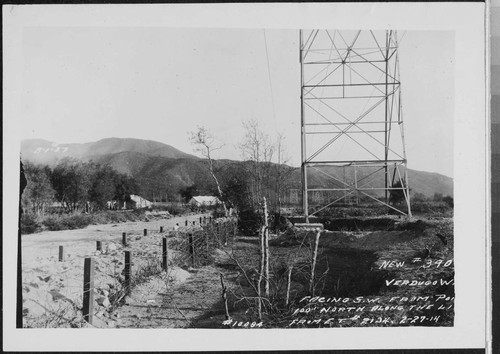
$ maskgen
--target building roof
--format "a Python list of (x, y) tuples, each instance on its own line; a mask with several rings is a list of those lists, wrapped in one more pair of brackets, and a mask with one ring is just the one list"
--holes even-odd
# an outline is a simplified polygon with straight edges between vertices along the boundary
[(193, 200), (201, 204), (213, 204), (220, 203), (220, 201), (217, 197), (213, 196), (193, 196), (191, 200)]
[(137, 204), (139, 204), (142, 206), (146, 205), (147, 206), (154, 204), (150, 201), (142, 197), (137, 195), (131, 194), (130, 197), (131, 200)]

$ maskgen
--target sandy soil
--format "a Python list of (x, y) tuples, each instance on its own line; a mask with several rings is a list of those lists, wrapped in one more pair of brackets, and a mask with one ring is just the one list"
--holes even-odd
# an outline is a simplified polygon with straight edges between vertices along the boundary
[[(192, 222), (200, 223), (198, 218), (209, 215), (195, 214), (186, 216), (172, 218), (165, 215), (152, 215), (149, 222), (135, 222), (101, 225), (92, 225), (84, 229), (57, 231), (49, 231), (22, 236), (23, 301), (24, 325), (28, 327), (79, 327), (84, 325), (80, 309), (82, 305), (84, 257), (92, 257), (95, 262), (95, 303), (96, 320), (93, 326), (102, 327), (112, 327), (116, 325), (108, 315), (112, 294), (119, 290), (123, 276), (124, 250), (132, 250), (132, 273), (147, 264), (158, 264), (161, 253), (161, 238), (178, 223), (184, 228), (185, 220), (192, 227)], [(173, 271), (172, 280), (180, 282), (187, 280), (186, 274)], [(121, 244), (122, 232), (127, 232), (128, 245), (124, 248)], [(59, 245), (64, 247), (64, 261), (59, 262)], [(96, 251), (96, 241), (102, 241), (102, 251)], [(143, 229), (148, 229), (148, 236), (143, 236)], [(164, 233), (158, 232), (163, 225)]]

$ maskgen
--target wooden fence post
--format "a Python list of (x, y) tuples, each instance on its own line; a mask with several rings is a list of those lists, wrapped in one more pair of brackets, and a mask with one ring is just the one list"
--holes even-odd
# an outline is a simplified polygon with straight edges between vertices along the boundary
[(160, 226), (160, 233), (163, 233), (163, 226)]
[(208, 232), (204, 230), (203, 233), (206, 244), (206, 252), (207, 262), (209, 261), (210, 257), (210, 255), (209, 232)]
[(317, 258), (318, 249), (321, 230), (318, 229), (317, 232), (315, 241), (315, 245), (312, 262), (311, 275), (309, 289), (311, 295), (314, 296), (315, 291), (314, 282), (315, 273), (315, 269)]
[(288, 269), (287, 284), (286, 296), (286, 300), (285, 304), (288, 305), (289, 303), (289, 299), (291, 283), (291, 277), (293, 266), (294, 265), (288, 265)]
[(128, 294), (130, 290), (131, 280), (131, 252), (129, 251), (125, 251), (125, 260), (124, 279), (124, 284), (125, 292)]
[(93, 312), (94, 298), (94, 258), (85, 258), (84, 263), (84, 273), (83, 296), (83, 305), (82, 312), (84, 320), (90, 324), (92, 324), (93, 320), (94, 310)]
[(64, 260), (64, 250), (62, 245), (60, 245), (59, 248), (59, 262), (63, 262)]
[(188, 226), (188, 220), (185, 220), (185, 226)]
[(125, 248), (127, 245), (127, 236), (126, 232), (123, 232), (122, 235), (122, 244)]
[(202, 224), (202, 217), (199, 217), (199, 222), (201, 226)]
[(144, 231), (143, 235), (146, 236), (147, 236), (147, 229), (144, 229)]
[(98, 251), (102, 251), (102, 242), (100, 241), (96, 241), (96, 250)]
[(223, 225), (224, 242), (224, 245), (227, 245), (228, 243), (228, 239), (227, 226), (227, 222), (224, 222)]
[(169, 270), (168, 269), (168, 253), (167, 242), (167, 238), (165, 237), (163, 237), (162, 242), (162, 266), (165, 271)]
[(195, 224), (196, 222), (194, 219), (192, 223), (194, 227)]
[(195, 249), (194, 245), (193, 234), (191, 233), (188, 234), (189, 244), (189, 254), (190, 252), (192, 262), (192, 266), (194, 267), (196, 266), (195, 257)]
[(270, 294), (269, 281), (270, 277), (269, 272), (269, 258), (270, 260), (269, 253), (269, 229), (268, 216), (267, 201), (265, 197), (264, 198), (264, 227), (265, 225), (264, 234), (264, 247), (265, 257), (264, 261), (265, 267), (264, 271), (265, 273), (265, 293), (268, 298)]
[(222, 290), (222, 297), (224, 302), (225, 308), (225, 319), (228, 320), (230, 319), (229, 310), (228, 310), (227, 291), (227, 286), (225, 285), (224, 278), (222, 273), (220, 273), (220, 277)]

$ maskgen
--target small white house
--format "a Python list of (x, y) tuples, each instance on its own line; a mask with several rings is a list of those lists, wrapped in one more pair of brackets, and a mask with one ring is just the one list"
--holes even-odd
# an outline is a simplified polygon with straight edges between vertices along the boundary
[(130, 202), (127, 203), (129, 207), (134, 208), (151, 208), (153, 205), (153, 203), (140, 196), (131, 194), (133, 195), (130, 195)]
[(221, 202), (217, 197), (213, 196), (194, 196), (189, 200), (188, 204), (199, 207), (204, 206), (214, 206), (220, 204), (221, 204)]

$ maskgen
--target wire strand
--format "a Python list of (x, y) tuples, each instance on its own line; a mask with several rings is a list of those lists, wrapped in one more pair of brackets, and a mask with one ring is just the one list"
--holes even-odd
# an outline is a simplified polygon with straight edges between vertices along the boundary
[(272, 109), (274, 122), (276, 123), (276, 117), (275, 106), (273, 90), (271, 75), (270, 70), (270, 63), (269, 58), (267, 40), (266, 31), (265, 29), (263, 30), (264, 34), (264, 39), (266, 55), (266, 59), (268, 72), (268, 78), (270, 89), (271, 95)]

